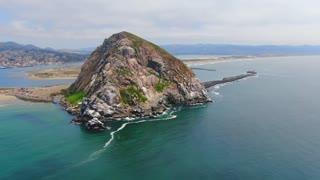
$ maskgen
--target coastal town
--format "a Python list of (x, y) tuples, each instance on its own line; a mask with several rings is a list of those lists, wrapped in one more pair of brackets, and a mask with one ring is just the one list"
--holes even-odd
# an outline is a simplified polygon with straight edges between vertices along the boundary
[(0, 54), (0, 67), (4, 68), (17, 67), (37, 66), (40, 65), (60, 64), (58, 57), (53, 54), (47, 53), (48, 54), (30, 53), (26, 54), (25, 52), (20, 50), (15, 51), (11, 51), (7, 50), (9, 51), (2, 51)]
[(71, 62), (83, 62), (89, 55), (82, 53), (78, 53), (55, 50), (51, 48), (47, 48), (43, 49), (33, 45), (26, 45), (20, 44), (13, 42), (0, 42), (0, 69), (10, 68), (15, 67), (23, 67), (43, 65), (57, 64), (61, 64)]

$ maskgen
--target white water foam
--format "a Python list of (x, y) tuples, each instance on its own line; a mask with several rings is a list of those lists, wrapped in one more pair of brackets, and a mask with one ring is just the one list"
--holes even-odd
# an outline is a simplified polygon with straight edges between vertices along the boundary
[(139, 118), (133, 118), (127, 117), (123, 119), (119, 119), (122, 120), (130, 121), (137, 120)]
[(151, 119), (146, 119), (138, 121), (129, 122), (122, 124), (122, 126), (115, 131), (114, 131), (110, 133), (111, 137), (107, 143), (105, 144), (103, 148), (107, 148), (110, 145), (114, 138), (114, 134), (120, 131), (126, 127), (126, 125), (131, 124), (136, 124), (145, 122), (160, 121), (164, 120), (168, 120), (176, 118), (176, 115), (169, 115), (171, 116), (167, 118)]
[(213, 89), (217, 90), (220, 89), (221, 85), (217, 85), (213, 86)]
[(204, 105), (206, 103), (196, 103), (188, 105), (189, 106), (195, 106)]
[(211, 91), (214, 95), (219, 96), (221, 96), (219, 92), (213, 91)]
[(116, 130), (111, 132), (110, 135), (111, 137), (100, 150), (98, 150), (89, 155), (89, 157), (88, 158), (77, 165), (78, 166), (82, 165), (95, 160), (99, 158), (102, 153), (106, 150), (109, 145), (113, 142), (115, 134), (116, 133), (120, 131), (126, 127), (127, 125), (132, 124), (136, 124), (146, 122), (159, 121), (175, 119), (178, 116), (174, 115), (171, 115), (174, 112), (170, 113), (170, 116), (166, 118), (150, 119), (146, 119), (138, 121), (127, 120), (127, 122), (123, 124)]

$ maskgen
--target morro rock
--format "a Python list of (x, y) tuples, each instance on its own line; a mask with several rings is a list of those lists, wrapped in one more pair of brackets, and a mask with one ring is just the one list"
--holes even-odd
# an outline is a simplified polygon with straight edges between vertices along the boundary
[(76, 80), (71, 86), (69, 90), (86, 92), (88, 98), (83, 99), (78, 120), (85, 122), (94, 118), (96, 118), (102, 121), (110, 119), (130, 117), (141, 117), (152, 116), (164, 112), (171, 104), (188, 105), (198, 103), (205, 103), (211, 101), (205, 88), (196, 77), (192, 70), (179, 60), (161, 48), (154, 44), (132, 34), (127, 32), (120, 32), (105, 40), (102, 45), (95, 50), (81, 68), (81, 72)]

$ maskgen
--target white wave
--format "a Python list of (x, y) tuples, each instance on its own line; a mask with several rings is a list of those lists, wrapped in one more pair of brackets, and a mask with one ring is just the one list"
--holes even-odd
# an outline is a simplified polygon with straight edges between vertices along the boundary
[(114, 138), (114, 134), (120, 131), (126, 127), (126, 125), (131, 124), (136, 124), (145, 122), (160, 121), (164, 120), (168, 120), (176, 118), (176, 115), (171, 115), (171, 116), (167, 118), (151, 119), (146, 119), (138, 121), (129, 122), (122, 124), (122, 126), (115, 131), (114, 131), (110, 133), (111, 137), (107, 143), (105, 144), (103, 148), (107, 148), (110, 145)]
[(131, 117), (127, 117), (123, 119), (119, 119), (121, 120), (132, 121), (138, 119), (136, 118), (132, 118), (134, 117), (129, 118)]
[(189, 106), (195, 106), (204, 105), (206, 103), (196, 103), (188, 105)]
[(176, 106), (178, 107), (174, 107), (174, 112), (180, 112), (182, 110), (182, 106)]
[(213, 89), (217, 90), (220, 89), (221, 85), (222, 84), (213, 86)]
[(220, 96), (220, 93), (215, 91), (211, 91), (212, 93), (213, 94), (217, 96)]
[(150, 119), (144, 119), (139, 121), (135, 121), (127, 122), (123, 124), (116, 130), (111, 132), (110, 135), (111, 137), (100, 150), (98, 150), (89, 155), (89, 157), (85, 160), (78, 164), (77, 166), (82, 165), (89, 162), (93, 161), (99, 158), (100, 156), (107, 148), (113, 141), (116, 133), (120, 131), (126, 127), (127, 125), (132, 124), (136, 124), (146, 122), (158, 121), (169, 120), (173, 119), (177, 117), (176, 115), (171, 115), (171, 113), (170, 112), (170, 116), (166, 118)]
[(227, 85), (233, 82), (228, 82), (226, 83), (218, 84), (214, 86), (213, 87), (214, 90), (218, 90)]

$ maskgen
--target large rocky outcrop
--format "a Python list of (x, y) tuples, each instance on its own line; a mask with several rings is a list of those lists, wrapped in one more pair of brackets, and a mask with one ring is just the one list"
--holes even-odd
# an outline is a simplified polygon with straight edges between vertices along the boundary
[(114, 118), (135, 117), (149, 116), (161, 113), (171, 104), (184, 104), (205, 103), (211, 101), (207, 94), (206, 90), (196, 77), (192, 70), (188, 68), (185, 64), (159, 47), (139, 37), (127, 32), (120, 32), (105, 40), (91, 55), (89, 59), (85, 62), (77, 79), (69, 88), (73, 91), (83, 91), (90, 97), (83, 100), (80, 113), (78, 119), (86, 121), (95, 118), (102, 120), (106, 120)]

